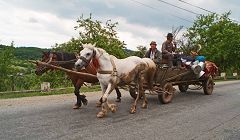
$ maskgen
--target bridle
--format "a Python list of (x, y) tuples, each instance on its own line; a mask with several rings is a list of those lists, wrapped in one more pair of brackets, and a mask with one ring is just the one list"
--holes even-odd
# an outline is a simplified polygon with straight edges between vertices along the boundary
[[(53, 58), (54, 53), (53, 55), (52, 51), (49, 55), (49, 60), (45, 63), (50, 64), (52, 62)], [(43, 66), (39, 68), (38, 67), (38, 71), (43, 72), (43, 70), (47, 67), (45, 65)]]
[(88, 66), (90, 62), (96, 55), (96, 51), (94, 50), (93, 49), (93, 54), (89, 60), (87, 59), (85, 58), (87, 57), (82, 56), (78, 56), (80, 55), (76, 56), (77, 58), (82, 60), (82, 61), (86, 63), (86, 66)]
[[(96, 69), (97, 73), (104, 74), (110, 74), (114, 76), (118, 75), (117, 74), (116, 66), (114, 62), (112, 57), (110, 57), (110, 60), (113, 67), (113, 70), (112, 71), (106, 70), (97, 70)], [(96, 50), (93, 49), (93, 54), (91, 58), (89, 60), (87, 59), (83, 56), (77, 56), (77, 58), (82, 60), (82, 61), (86, 63), (85, 67), (88, 66), (91, 60), (96, 57)], [(99, 59), (103, 54), (102, 52), (98, 58), (95, 59)]]

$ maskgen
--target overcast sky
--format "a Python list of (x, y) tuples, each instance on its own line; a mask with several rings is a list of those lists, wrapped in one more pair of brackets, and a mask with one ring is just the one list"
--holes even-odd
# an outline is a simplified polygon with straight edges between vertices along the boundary
[[(177, 27), (182, 25), (186, 28), (191, 26), (196, 16), (195, 14), (179, 9), (162, 2), (161, 0), (0, 0), (0, 44), (10, 44), (13, 40), (16, 46), (31, 46), (45, 48), (49, 48), (56, 43), (62, 43), (67, 41), (72, 37), (77, 37), (78, 33), (73, 28), (77, 25), (76, 22), (77, 18), (83, 14), (87, 18), (91, 12), (95, 19), (105, 22), (106, 20), (110, 19), (114, 22), (118, 22), (119, 24), (117, 28), (119, 38), (127, 44), (127, 48), (135, 50), (138, 45), (148, 46), (150, 41), (155, 40), (158, 44), (158, 48), (165, 39), (166, 34), (172, 30), (172, 27)], [(240, 21), (240, 0), (184, 0), (184, 1), (220, 14), (232, 10), (231, 18)], [(167, 2), (186, 9), (195, 13), (206, 14), (207, 12), (191, 6), (177, 0), (163, 0)]]

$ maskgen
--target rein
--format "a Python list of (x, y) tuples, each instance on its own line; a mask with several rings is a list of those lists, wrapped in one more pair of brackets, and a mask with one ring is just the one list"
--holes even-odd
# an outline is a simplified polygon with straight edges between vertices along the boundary
[(73, 60), (65, 61), (51, 61), (52, 63), (63, 64), (75, 63), (77, 59), (71, 59)]

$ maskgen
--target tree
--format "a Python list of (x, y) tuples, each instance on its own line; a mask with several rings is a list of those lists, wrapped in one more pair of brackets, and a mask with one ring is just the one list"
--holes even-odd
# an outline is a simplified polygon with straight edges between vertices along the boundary
[(240, 67), (240, 61), (235, 61), (240, 59), (240, 25), (237, 23), (235, 23), (229, 19), (230, 12), (220, 15), (216, 14), (202, 15), (198, 16), (194, 23), (192, 27), (188, 28), (187, 32), (184, 37), (188, 37), (190, 41), (193, 46), (199, 44), (203, 47), (202, 48), (200, 52), (207, 57), (207, 59), (212, 61), (216, 63), (222, 70), (233, 69), (239, 69)]
[(145, 54), (147, 51), (147, 47), (145, 46), (140, 45), (138, 46), (137, 47), (138, 51), (134, 51), (131, 55), (137, 56), (143, 58)]
[(11, 81), (11, 78), (9, 76), (13, 73), (12, 62), (13, 64), (14, 54), (14, 47), (12, 46), (3, 46), (2, 44), (0, 51), (0, 91), (4, 91), (8, 89), (9, 88), (8, 84), (9, 85)]
[(181, 52), (185, 55), (191, 55), (192, 50), (193, 51), (196, 52), (199, 52), (201, 50), (201, 46), (199, 44), (197, 45), (192, 43), (190, 39), (186, 37), (181, 37), (181, 39), (177, 40), (178, 44), (179, 47), (180, 45), (180, 48), (177, 48), (177, 51)]
[(86, 43), (90, 43), (95, 44), (96, 42), (96, 46), (104, 49), (110, 54), (114, 55), (119, 58), (123, 58), (126, 57), (125, 49), (124, 45), (126, 45), (122, 42), (121, 42), (117, 36), (117, 31), (116, 33), (115, 29), (118, 24), (117, 22), (113, 23), (112, 24), (111, 20), (106, 21), (105, 25), (103, 25), (101, 21), (95, 20), (93, 20), (91, 14), (88, 18), (84, 18), (83, 15), (77, 20), (78, 25), (76, 27), (75, 25), (75, 30), (79, 31), (79, 36), (77, 39), (73, 38), (69, 41), (65, 43), (61, 44), (56, 44), (55, 46), (55, 50), (62, 50), (70, 52), (79, 52), (81, 48), (79, 48), (79, 46)]

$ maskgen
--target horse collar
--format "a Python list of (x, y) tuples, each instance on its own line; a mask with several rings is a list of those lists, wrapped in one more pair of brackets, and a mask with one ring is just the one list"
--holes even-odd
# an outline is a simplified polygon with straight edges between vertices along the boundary
[(111, 74), (113, 76), (117, 76), (117, 71), (116, 66), (112, 58), (112, 56), (110, 56), (110, 60), (113, 67), (113, 70), (112, 71), (100, 70), (97, 72), (100, 74)]

